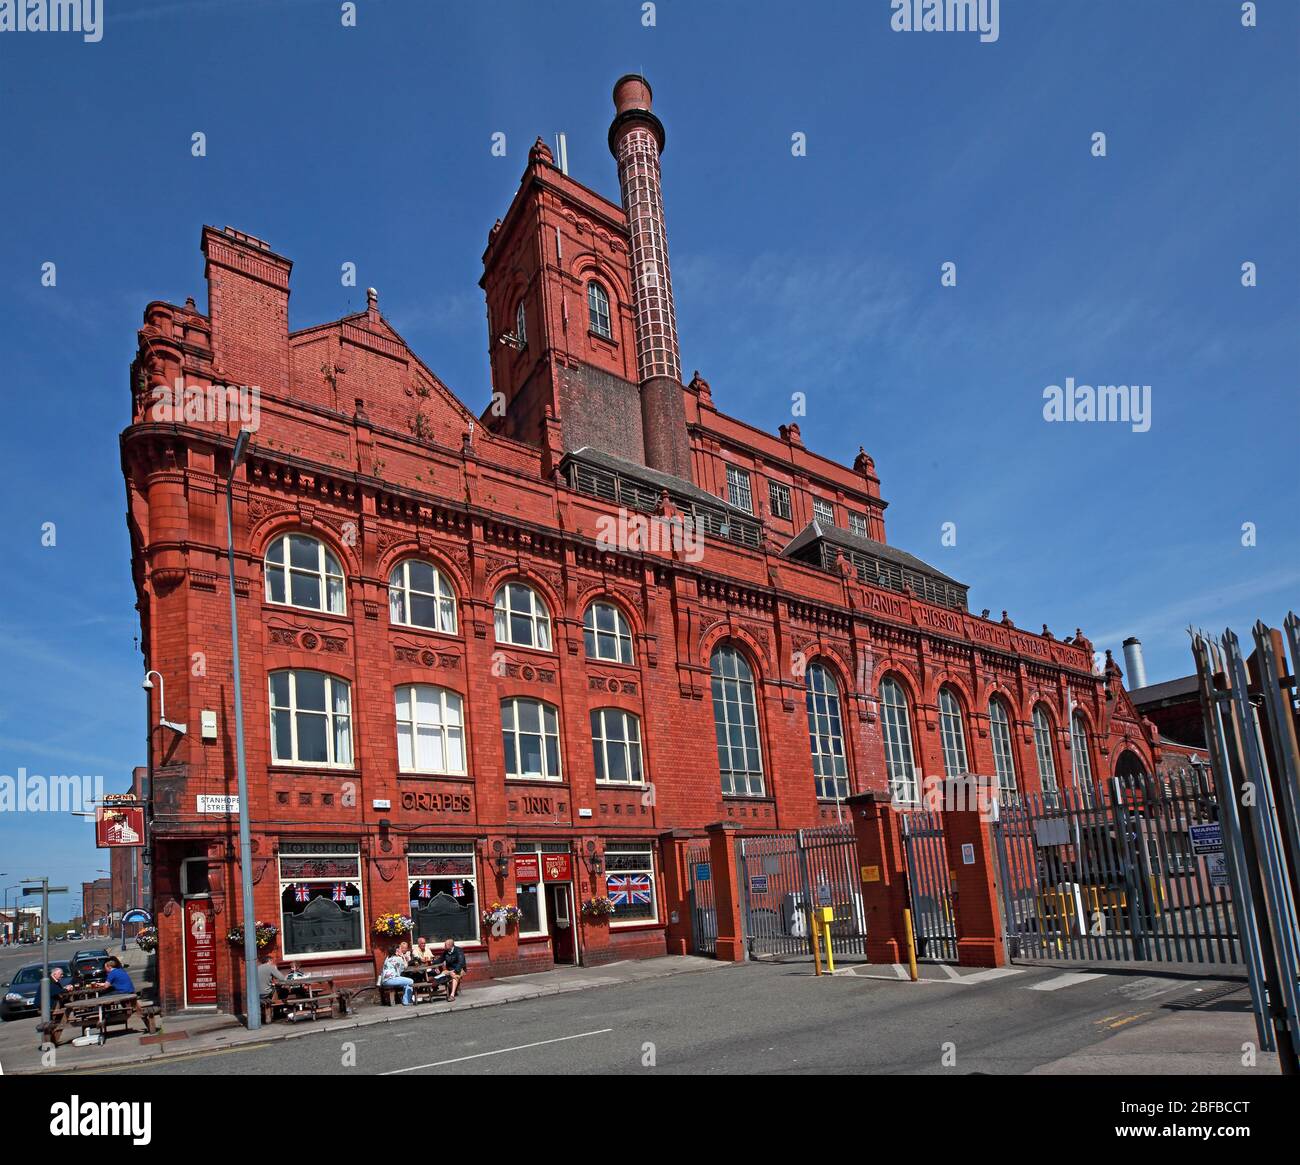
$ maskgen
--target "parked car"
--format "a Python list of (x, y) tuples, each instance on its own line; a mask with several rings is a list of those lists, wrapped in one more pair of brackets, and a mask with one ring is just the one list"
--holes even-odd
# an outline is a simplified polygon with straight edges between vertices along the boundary
[[(0, 999), (0, 1020), (7, 1021), (40, 1011), (40, 990), (42, 975), (42, 963), (23, 965), (9, 982), (3, 985), (3, 995)], [(71, 969), (67, 960), (50, 961), (49, 968), (62, 967), (66, 978), (71, 978)]]
[(110, 956), (108, 950), (101, 948), (79, 950), (75, 951), (70, 960), (73, 977), (80, 982), (95, 980), (102, 980), (105, 974), (105, 962)]

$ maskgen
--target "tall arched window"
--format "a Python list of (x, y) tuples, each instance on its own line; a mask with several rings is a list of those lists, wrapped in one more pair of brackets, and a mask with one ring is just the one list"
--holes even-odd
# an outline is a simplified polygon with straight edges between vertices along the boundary
[(900, 684), (891, 677), (886, 677), (880, 685), (881, 723), (887, 770), (892, 795), (898, 801), (911, 803), (918, 801), (917, 776), (913, 755), (909, 710), (906, 697)]
[(1041, 787), (1045, 802), (1055, 804), (1058, 794), (1057, 780), (1054, 759), (1051, 724), (1046, 712), (1040, 704), (1033, 709), (1033, 729), (1038, 773)]
[(526, 584), (510, 582), (497, 589), (494, 602), (494, 624), (496, 642), (551, 651), (551, 627), (549, 613), (543, 600)]
[(819, 663), (813, 663), (806, 671), (806, 702), (810, 739), (810, 743), (817, 798), (845, 799), (849, 792), (841, 715), (841, 704), (839, 688), (829, 669)]
[(457, 631), (455, 595), (443, 574), (430, 563), (417, 560), (405, 560), (395, 566), (389, 578), (390, 621), (396, 624), (414, 626), (451, 634)]
[(288, 533), (277, 538), (270, 544), (265, 557), (265, 592), (267, 602), (345, 615), (345, 592), (343, 571), (336, 556), (319, 540), (306, 534)]
[(960, 704), (952, 689), (945, 686), (940, 688), (938, 695), (938, 704), (941, 738), (945, 775), (950, 778), (966, 775), (969, 771), (965, 742), (963, 719)]
[(527, 347), (526, 314), (524, 301), (521, 299), (517, 306), (515, 329), (515, 333), (520, 349)]
[(1015, 803), (1019, 798), (1010, 722), (1006, 705), (1000, 698), (994, 697), (989, 702), (990, 731), (999, 791), (1003, 799), (1009, 803)]
[(584, 642), (587, 658), (632, 664), (634, 660), (631, 632), (626, 619), (621, 610), (612, 603), (597, 601), (588, 606), (584, 615)]
[(589, 330), (606, 339), (612, 338), (610, 306), (608, 294), (599, 283), (592, 281), (587, 284), (587, 292), (589, 315)]
[(711, 657), (712, 693), (722, 793), (726, 794), (763, 795), (764, 785), (756, 703), (756, 689), (752, 670), (743, 655), (731, 645), (722, 645), (715, 649)]
[(1071, 751), (1072, 769), (1075, 783), (1086, 805), (1091, 805), (1094, 789), (1087, 742), (1087, 731), (1085, 722), (1081, 714), (1076, 711), (1071, 715)]

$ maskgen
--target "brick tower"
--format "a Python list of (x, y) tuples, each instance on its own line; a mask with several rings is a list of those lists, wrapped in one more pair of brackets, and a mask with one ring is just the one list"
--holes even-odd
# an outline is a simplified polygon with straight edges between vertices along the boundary
[(635, 335), (646, 462), (651, 467), (689, 480), (692, 476), (687, 434), (675, 313), (666, 238), (659, 159), (666, 138), (663, 125), (651, 109), (652, 93), (649, 83), (640, 75), (628, 74), (614, 85), (615, 116), (609, 130), (609, 145), (618, 165), (620, 190), (631, 239), (635, 321)]

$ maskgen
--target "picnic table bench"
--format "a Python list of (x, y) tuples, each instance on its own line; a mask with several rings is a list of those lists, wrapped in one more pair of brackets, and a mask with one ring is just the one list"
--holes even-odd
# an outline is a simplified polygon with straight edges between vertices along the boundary
[(137, 994), (119, 994), (99, 992), (88, 995), (78, 990), (79, 998), (60, 1000), (48, 1023), (40, 1025), (40, 1030), (56, 1048), (64, 1032), (69, 1030), (78, 1031), (83, 1035), (95, 1032), (101, 1045), (105, 1042), (109, 1028), (119, 1026), (125, 1031), (130, 1030), (130, 1020), (139, 1017), (150, 1035), (155, 1032), (161, 1008), (141, 1000)]
[(303, 979), (274, 985), (272, 996), (261, 1001), (263, 1023), (272, 1023), (278, 1016), (293, 1023), (306, 1017), (315, 1020), (322, 1014), (331, 1019), (337, 1010), (345, 1015), (349, 1007), (347, 994), (335, 990), (332, 979)]

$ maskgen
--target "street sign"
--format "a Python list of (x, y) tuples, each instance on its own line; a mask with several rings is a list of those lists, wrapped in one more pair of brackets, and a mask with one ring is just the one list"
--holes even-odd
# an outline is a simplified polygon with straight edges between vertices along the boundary
[(43, 887), (37, 886), (35, 887), (24, 887), (23, 892), (24, 895), (39, 895), (48, 892), (48, 894), (67, 893), (69, 888), (63, 887), (49, 886), (47, 892)]
[(1207, 861), (1206, 865), (1211, 885), (1215, 887), (1223, 887), (1231, 885), (1226, 862), (1226, 855), (1221, 852), (1217, 854), (1207, 855)]
[(126, 923), (141, 922), (149, 925), (153, 920), (150, 912), (141, 908), (133, 908), (124, 913), (120, 921)]
[(962, 857), (962, 861), (964, 865), (975, 865), (975, 849), (973, 843), (963, 843), (961, 847)]
[(1223, 853), (1222, 829), (1219, 823), (1191, 825), (1188, 831), (1194, 855), (1209, 855)]
[(202, 813), (237, 814), (239, 810), (239, 800), (237, 796), (206, 795), (196, 795), (196, 811)]
[(696, 863), (695, 870), (695, 878), (697, 882), (711, 881), (711, 866), (708, 862)]
[(765, 874), (761, 875), (753, 875), (750, 879), (750, 885), (751, 893), (757, 894), (762, 893), (767, 893), (768, 889), (768, 876)]
[(145, 845), (145, 830), (144, 809), (143, 805), (117, 804), (107, 804), (96, 807), (96, 844), (98, 848), (125, 847), (141, 847)]
[(821, 882), (817, 888), (817, 904), (821, 906), (829, 906), (833, 904), (833, 899), (832, 890), (830, 884), (826, 882)]

